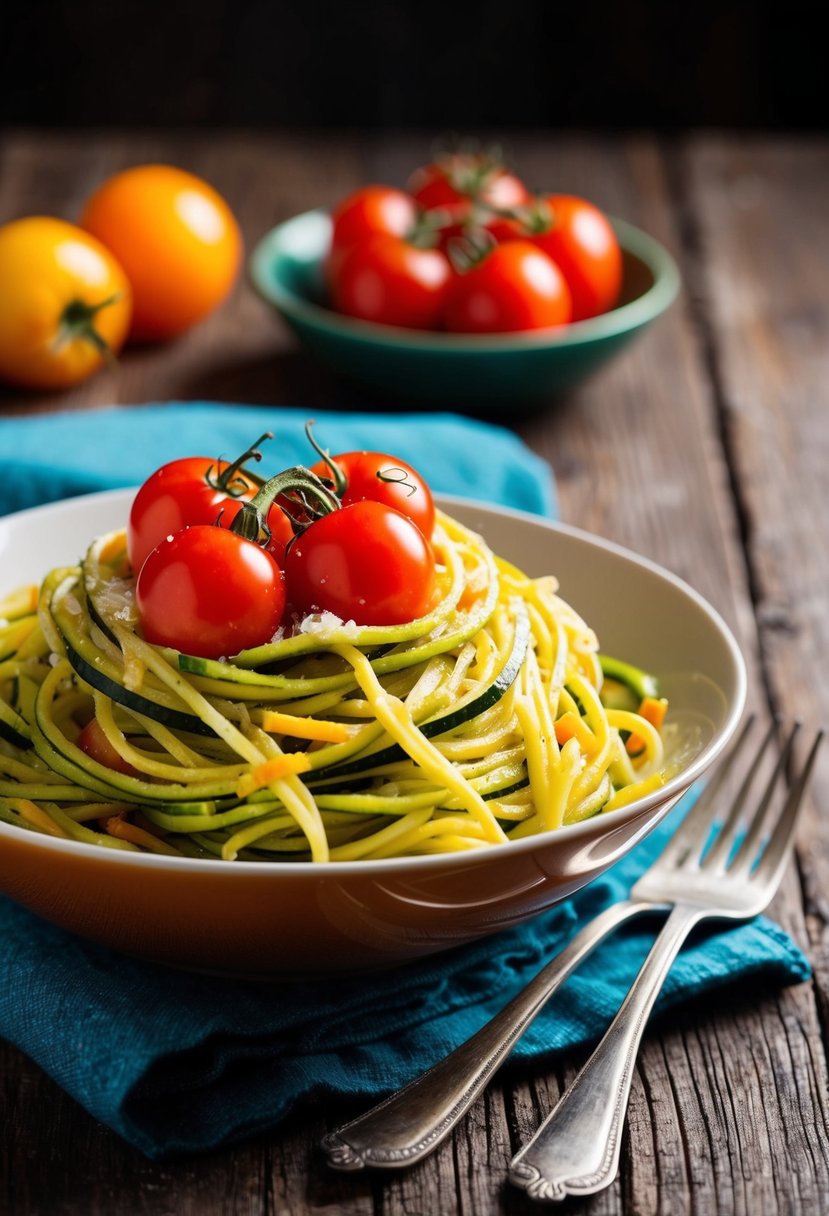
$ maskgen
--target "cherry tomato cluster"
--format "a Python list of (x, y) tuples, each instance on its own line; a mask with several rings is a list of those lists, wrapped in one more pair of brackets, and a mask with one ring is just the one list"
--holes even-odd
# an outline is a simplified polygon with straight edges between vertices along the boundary
[(290, 631), (311, 613), (326, 612), (361, 625), (394, 625), (425, 615), (433, 605), (436, 581), (435, 555), (431, 543), (435, 511), (430, 488), (416, 470), (395, 455), (356, 450), (331, 457), (317, 446), (309, 435), (321, 459), (310, 468), (295, 466), (264, 480), (244, 466), (262, 456), (255, 445), (232, 463), (191, 456), (162, 465), (143, 483), (134, 500), (127, 529), (128, 556), (136, 578), (136, 597), (142, 631), (147, 641), (205, 658), (218, 658), (269, 642), (280, 630)]
[(332, 306), (347, 315), (382, 324), (461, 333), (511, 332), (560, 326), (604, 313), (618, 302), (622, 278), (622, 258), (618, 240), (606, 216), (590, 202), (567, 194), (532, 195), (523, 182), (492, 156), (456, 153), (415, 170), (405, 191), (381, 185), (369, 185), (349, 195), (334, 209), (331, 245), (325, 268)]

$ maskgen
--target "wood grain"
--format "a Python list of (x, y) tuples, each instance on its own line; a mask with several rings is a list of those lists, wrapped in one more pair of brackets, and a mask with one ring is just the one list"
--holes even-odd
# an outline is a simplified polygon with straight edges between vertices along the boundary
[[(811, 724), (829, 721), (829, 686), (821, 671), (829, 650), (829, 521), (823, 484), (829, 456), (825, 402), (829, 371), (829, 149), (826, 142), (689, 136), (666, 144), (646, 135), (613, 138), (517, 134), (509, 141), (516, 167), (531, 182), (583, 193), (662, 239), (679, 261), (686, 289), (669, 313), (620, 360), (576, 392), (514, 425), (555, 470), (563, 518), (625, 544), (677, 572), (712, 602), (733, 626), (749, 661), (751, 698), (756, 707), (801, 715)], [(746, 989), (705, 1001), (651, 1028), (634, 1081), (619, 1178), (609, 1191), (566, 1208), (593, 1216), (815, 1216), (829, 1209), (829, 1153), (826, 1042), (829, 1018), (829, 870), (829, 757), (823, 762), (792, 867), (772, 912), (811, 954), (815, 981), (778, 993)], [(342, 1176), (326, 1171), (318, 1145), (321, 1134), (356, 1111), (349, 1103), (307, 1103), (270, 1136), (202, 1158), (153, 1165), (92, 1119), (11, 1045), (0, 1045), (0, 1211), (5, 1216), (189, 1215), (346, 1213), (350, 1216), (524, 1213), (537, 1209), (505, 1183), (507, 1162), (577, 1072), (579, 1058), (505, 1068), (456, 1133), (425, 1162), (404, 1174)], [(249, 247), (273, 223), (309, 206), (324, 205), (365, 179), (402, 183), (412, 165), (430, 153), (429, 134), (388, 137), (150, 133), (128, 137), (109, 134), (9, 134), (0, 144), (0, 221), (37, 210), (73, 217), (93, 184), (120, 166), (146, 159), (171, 160), (210, 178), (236, 209)], [(288, 333), (243, 283), (223, 310), (177, 344), (127, 353), (118, 368), (63, 396), (1, 394), (5, 413), (91, 408), (175, 397), (349, 408), (357, 398), (295, 349)]]

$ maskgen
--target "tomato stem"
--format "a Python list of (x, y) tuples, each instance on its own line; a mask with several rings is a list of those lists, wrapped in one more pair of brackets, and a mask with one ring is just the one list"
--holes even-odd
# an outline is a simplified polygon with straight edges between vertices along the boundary
[[(264, 483), (253, 498), (244, 504), (231, 524), (230, 530), (251, 541), (258, 542), (262, 536), (266, 545), (271, 535), (267, 522), (268, 511), (277, 497), (295, 496), (304, 511), (317, 518), (340, 509), (341, 503), (337, 497), (315, 473), (301, 466), (294, 466), (274, 476)], [(286, 511), (293, 525), (294, 519), (290, 512)]]
[(59, 327), (54, 343), (54, 349), (58, 350), (68, 342), (79, 340), (89, 342), (108, 364), (116, 363), (115, 356), (109, 344), (95, 327), (96, 317), (101, 311), (117, 302), (120, 298), (120, 293), (116, 293), (94, 305), (80, 299), (73, 299), (64, 307), (59, 320)]
[(330, 471), (335, 493), (340, 498), (347, 488), (347, 480), (339, 466), (335, 463), (331, 457), (329, 449), (323, 449), (318, 443), (313, 433), (313, 419), (306, 422), (305, 431), (309, 442)]
[[(233, 497), (239, 497), (245, 492), (246, 484), (242, 477), (237, 479), (237, 475), (241, 470), (245, 462), (251, 459), (258, 461), (262, 460), (262, 453), (258, 449), (258, 445), (274, 437), (272, 432), (265, 432), (256, 440), (254, 445), (249, 448), (232, 463), (227, 466), (218, 476), (213, 476), (213, 465), (208, 469), (205, 475), (205, 480), (210, 487)], [(255, 480), (261, 485), (263, 480), (251, 476), (251, 480)]]
[(488, 256), (497, 244), (495, 237), (487, 230), (483, 228), (471, 230), (462, 236), (452, 237), (447, 244), (447, 254), (454, 269), (460, 274), (464, 274), (476, 267)]

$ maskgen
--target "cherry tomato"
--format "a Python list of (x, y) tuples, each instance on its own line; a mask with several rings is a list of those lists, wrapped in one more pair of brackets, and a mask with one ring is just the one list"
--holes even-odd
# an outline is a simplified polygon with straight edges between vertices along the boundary
[(582, 320), (606, 312), (617, 304), (622, 282), (622, 256), (618, 241), (611, 225), (603, 213), (591, 203), (577, 197), (565, 195), (549, 195), (545, 200), (551, 210), (551, 222), (547, 230), (534, 234), (530, 239), (557, 263), (568, 283), (573, 303), (572, 321)]
[(89, 234), (61, 220), (45, 217), (30, 217), (11, 222), (0, 230), (0, 378), (31, 389), (55, 389), (77, 384), (99, 369), (107, 357), (122, 347), (131, 319), (131, 290), (126, 275), (114, 256)]
[[(435, 509), (431, 492), (427, 484), (412, 466), (395, 456), (371, 451), (352, 451), (331, 457), (346, 479), (346, 486), (340, 497), (344, 506), (360, 501), (369, 500), (383, 503), (397, 510), (415, 523), (426, 538), (430, 538), (434, 527)], [(322, 478), (330, 478), (331, 471), (323, 460), (312, 466), (312, 471)]]
[(364, 500), (336, 510), (314, 522), (294, 540), (287, 553), (285, 570), (290, 602), (300, 612), (328, 611), (345, 621), (350, 619), (361, 625), (392, 625), (410, 621), (426, 614), (433, 605), (435, 588), (435, 558), (430, 544), (412, 521), (384, 503)]
[[(240, 471), (234, 471), (226, 486), (221, 479), (231, 466), (225, 461), (215, 461), (205, 457), (187, 457), (167, 463), (154, 472), (142, 485), (132, 503), (127, 530), (127, 548), (133, 571), (137, 574), (148, 556), (165, 538), (193, 525), (220, 523), (228, 528), (244, 503), (252, 498), (259, 486)], [(280, 564), (293, 531), (290, 522), (281, 509), (274, 504), (269, 511), (267, 521), (272, 536), (266, 547)]]
[(97, 719), (93, 717), (82, 729), (76, 741), (77, 746), (94, 760), (105, 767), (125, 775), (139, 776), (138, 770), (128, 763), (112, 745), (104, 732)]
[(219, 306), (235, 282), (241, 262), (242, 242), (238, 226), (227, 204), (213, 188), (198, 177), (172, 166), (152, 164), (133, 167), (105, 181), (86, 203), (80, 225), (99, 239), (120, 261), (133, 288), (134, 308), (130, 338), (140, 341), (157, 341), (176, 336)]
[(326, 269), (329, 277), (333, 275), (345, 252), (371, 235), (383, 234), (404, 238), (414, 230), (417, 220), (417, 206), (409, 195), (395, 188), (377, 185), (370, 185), (352, 192), (332, 212), (333, 225), (330, 251)]
[(447, 300), (444, 316), (445, 328), (455, 332), (505, 332), (529, 330), (566, 324), (571, 318), (570, 292), (562, 274), (550, 258), (528, 241), (514, 240), (494, 247), (474, 266), (456, 276)]
[(415, 171), (407, 186), (411, 194), (424, 209), (447, 208), (473, 198), (491, 208), (508, 209), (520, 206), (529, 201), (530, 196), (522, 181), (497, 162), (484, 155), (453, 154), (445, 158), (422, 167)]
[(186, 528), (161, 542), (146, 559), (137, 578), (136, 599), (144, 637), (150, 642), (206, 658), (218, 658), (269, 642), (281, 624), (286, 603), (283, 574), (273, 557), (260, 546), (223, 527), (198, 525)]
[(451, 268), (445, 255), (438, 249), (420, 248), (400, 238), (386, 234), (376, 234), (346, 251), (332, 279), (331, 294), (335, 309), (350, 316), (384, 324), (430, 330), (437, 326), (451, 276)]

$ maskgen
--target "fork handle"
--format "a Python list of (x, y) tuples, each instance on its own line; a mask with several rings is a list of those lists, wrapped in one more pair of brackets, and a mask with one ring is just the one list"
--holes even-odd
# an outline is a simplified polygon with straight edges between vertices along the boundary
[(704, 915), (699, 909), (680, 904), (674, 907), (607, 1033), (565, 1093), (531, 1139), (511, 1161), (509, 1179), (537, 1200), (563, 1200), (567, 1194), (592, 1194), (611, 1184), (618, 1171), (621, 1137), (636, 1057), (648, 1016), (672, 964), (689, 932)]
[(574, 937), (564, 950), (541, 969), (534, 979), (475, 1035), (417, 1079), (367, 1112), (324, 1137), (322, 1145), (330, 1165), (339, 1170), (355, 1170), (368, 1166), (387, 1168), (405, 1168), (426, 1156), (449, 1134), (477, 1097), (526, 1028), (569, 974), (607, 935), (623, 923), (661, 905), (625, 901), (603, 911)]

